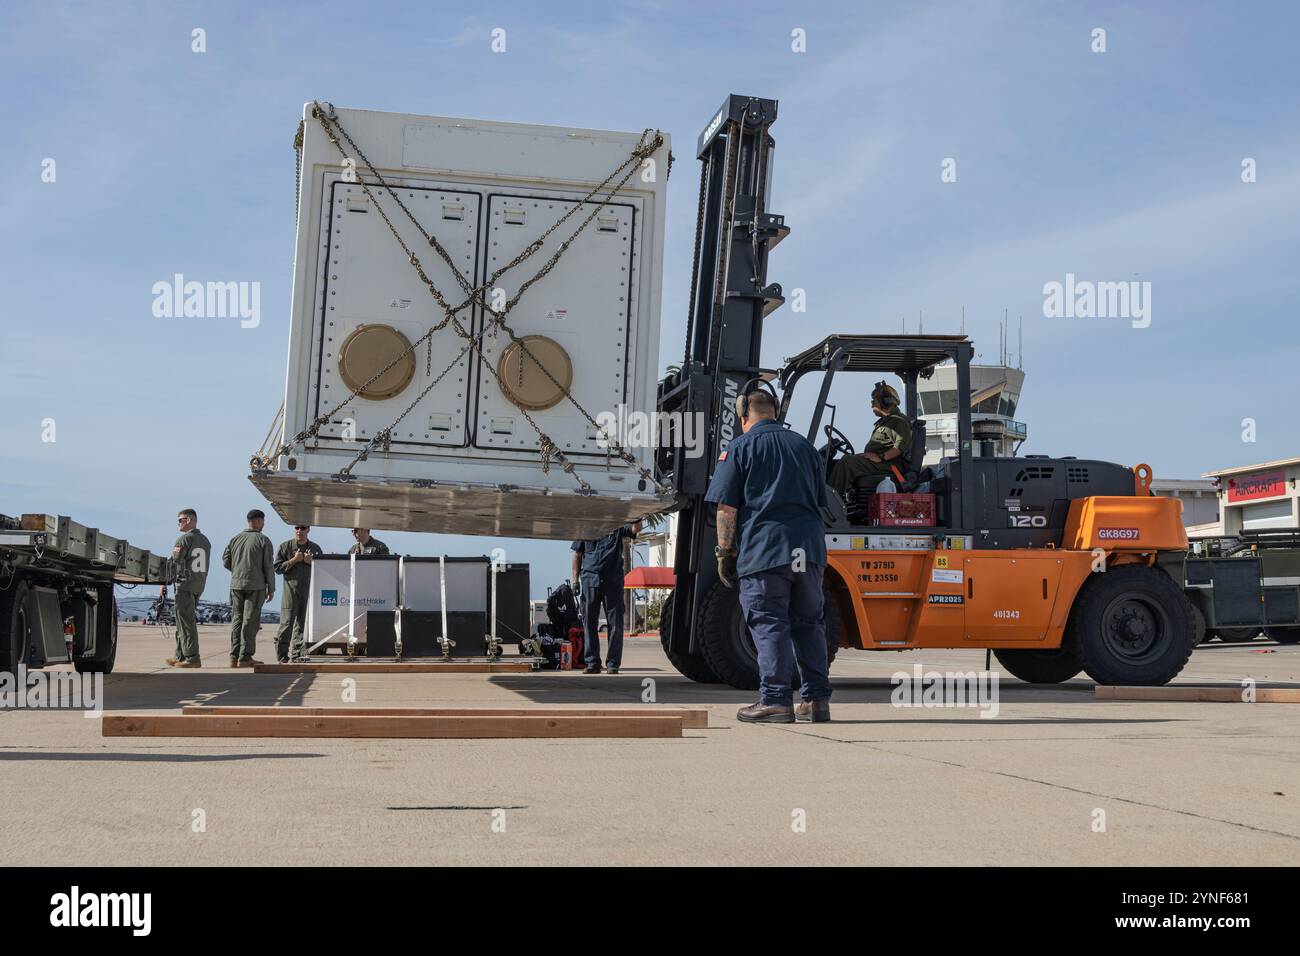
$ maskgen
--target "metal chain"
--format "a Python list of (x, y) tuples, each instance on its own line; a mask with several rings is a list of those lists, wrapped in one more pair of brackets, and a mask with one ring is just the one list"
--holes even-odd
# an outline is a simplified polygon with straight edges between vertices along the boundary
[(296, 132), (293, 143), (295, 151), (295, 218), (298, 214), (301, 188), (301, 161), (305, 130), (305, 120), (300, 120)]
[(459, 362), (470, 349), (471, 345), (467, 343), (444, 370), (423, 389), (420, 393), (397, 417), (390, 425), (379, 431), (347, 465), (341, 469), (336, 477), (350, 476), (353, 467), (368, 458), (371, 451), (382, 444), (386, 453), (391, 443), (392, 429), (398, 425), (416, 406)]

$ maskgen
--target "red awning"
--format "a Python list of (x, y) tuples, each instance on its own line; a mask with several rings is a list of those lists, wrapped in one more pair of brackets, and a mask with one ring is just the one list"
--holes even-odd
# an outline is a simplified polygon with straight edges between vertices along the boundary
[(642, 566), (633, 569), (624, 576), (624, 589), (661, 588), (671, 589), (675, 587), (675, 574), (672, 568), (661, 567)]

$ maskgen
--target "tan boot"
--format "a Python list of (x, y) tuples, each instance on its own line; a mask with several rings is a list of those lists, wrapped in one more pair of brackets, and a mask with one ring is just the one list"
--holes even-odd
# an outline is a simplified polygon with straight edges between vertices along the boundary
[(827, 722), (831, 721), (829, 701), (800, 701), (795, 706), (795, 717), (797, 722)]
[(194, 659), (192, 660), (186, 660), (177, 662), (176, 667), (190, 669), (203, 667), (200, 659)]
[(176, 666), (180, 661), (175, 658), (167, 658), (164, 663), (168, 666)]

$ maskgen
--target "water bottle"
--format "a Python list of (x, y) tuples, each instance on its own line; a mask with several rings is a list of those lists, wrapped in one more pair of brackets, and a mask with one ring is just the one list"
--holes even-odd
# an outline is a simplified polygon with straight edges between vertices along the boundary
[(892, 477), (886, 476), (884, 480), (877, 486), (876, 491), (879, 494), (893, 494), (897, 492), (897, 487)]

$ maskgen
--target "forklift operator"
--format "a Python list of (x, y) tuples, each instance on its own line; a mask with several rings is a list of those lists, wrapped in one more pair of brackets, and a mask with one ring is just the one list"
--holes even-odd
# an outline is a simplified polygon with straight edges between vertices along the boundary
[[(821, 510), (828, 502), (822, 459), (808, 440), (777, 422), (775, 398), (760, 389), (737, 397), (736, 409), (743, 431), (722, 453), (704, 500), (717, 503), (718, 576), (725, 587), (740, 587), (739, 600), (756, 647), (760, 680), (760, 700), (736, 714), (742, 722), (829, 721), (831, 690), (823, 615), (823, 580), (826, 561), (825, 528)], [(801, 682), (799, 707), (793, 707), (792, 677), (797, 661)]]
[(874, 387), (871, 397), (872, 412), (879, 418), (870, 440), (861, 454), (848, 455), (838, 460), (831, 466), (828, 477), (829, 484), (843, 496), (852, 487), (857, 479), (864, 476), (892, 474), (895, 467), (902, 467), (910, 452), (911, 438), (911, 425), (899, 411), (900, 399), (894, 388), (882, 381)]

